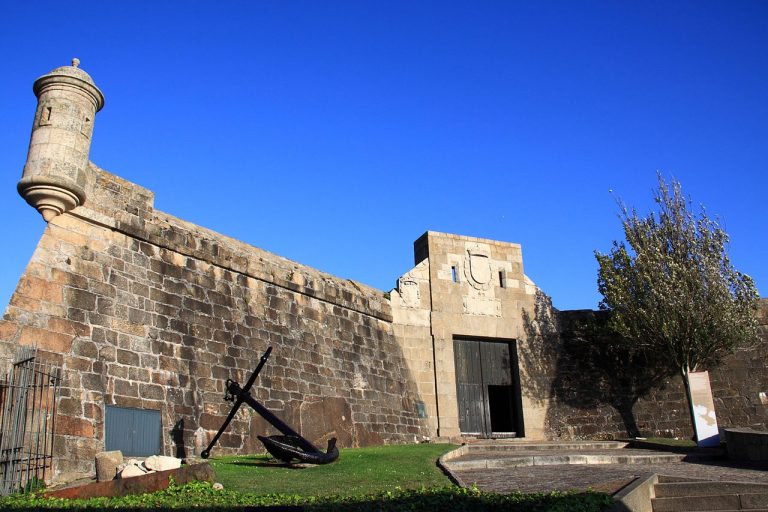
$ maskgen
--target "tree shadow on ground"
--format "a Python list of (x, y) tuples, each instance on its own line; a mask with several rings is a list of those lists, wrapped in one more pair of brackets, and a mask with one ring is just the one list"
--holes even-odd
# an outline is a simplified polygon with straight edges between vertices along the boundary
[(314, 467), (314, 465), (307, 465), (286, 463), (267, 459), (269, 460), (253, 460), (233, 461), (226, 463), (235, 466), (255, 467), (272, 468), (277, 468), (297, 470), (306, 469), (309, 467)]
[(552, 307), (550, 298), (538, 291), (533, 315), (523, 312), (523, 321), (528, 341), (528, 350), (522, 352), (521, 357), (526, 367), (524, 386), (535, 390), (537, 396), (550, 398), (550, 412), (561, 404), (583, 410), (596, 409), (606, 405), (614, 408), (621, 418), (626, 434), (633, 438), (641, 435), (633, 410), (636, 403), (674, 374), (670, 364), (658, 354), (642, 349), (623, 339), (610, 328), (608, 312), (585, 310), (559, 312)]

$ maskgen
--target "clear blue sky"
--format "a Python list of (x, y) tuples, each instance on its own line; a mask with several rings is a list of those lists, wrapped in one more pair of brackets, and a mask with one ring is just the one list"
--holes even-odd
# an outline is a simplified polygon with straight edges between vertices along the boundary
[(643, 212), (649, 211), (657, 171), (680, 180), (687, 194), (723, 220), (732, 240), (730, 252), (735, 267), (753, 276), (765, 297), (768, 281), (768, 1), (551, 2), (188, 1), (34, 2), (0, 0), (0, 42), (4, 69), (0, 81), (0, 198), (3, 210), (0, 309), (4, 308), (46, 224), (14, 190), (23, 168), (36, 101), (30, 87), (35, 78), (78, 57), (106, 96), (106, 105), (96, 118), (90, 159), (103, 168), (155, 191), (158, 209), (330, 273), (388, 290), (413, 265), (412, 242), (427, 229), (522, 243), (525, 272), (563, 309), (597, 307), (595, 250), (608, 251), (612, 240), (623, 237), (610, 190)]

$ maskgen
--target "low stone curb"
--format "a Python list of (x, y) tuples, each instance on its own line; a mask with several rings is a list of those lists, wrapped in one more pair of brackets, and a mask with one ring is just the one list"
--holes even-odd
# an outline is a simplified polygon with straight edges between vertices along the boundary
[(768, 432), (754, 430), (749, 428), (730, 428), (725, 430), (725, 435), (728, 458), (732, 460), (744, 462), (757, 462), (768, 463)]
[(437, 464), (446, 475), (458, 486), (465, 488), (470, 487), (450, 468), (450, 461), (462, 456), (468, 453), (467, 445), (463, 445), (441, 456), (438, 460)]
[(449, 462), (469, 453), (470, 449), (469, 445), (463, 445), (447, 453), (442, 455), (439, 460), (445, 462)]
[(654, 487), (659, 481), (658, 475), (654, 473), (651, 473), (639, 476), (632, 482), (617, 492), (613, 496), (615, 502), (608, 510), (608, 512), (652, 512), (653, 508), (652, 503), (652, 499), (654, 496)]

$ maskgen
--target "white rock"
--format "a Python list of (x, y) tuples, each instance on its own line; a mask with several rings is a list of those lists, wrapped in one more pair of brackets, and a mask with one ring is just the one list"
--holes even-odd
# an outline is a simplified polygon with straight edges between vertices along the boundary
[(138, 466), (134, 464), (128, 464), (119, 474), (119, 478), (129, 478), (139, 476), (146, 474), (144, 470)]
[(179, 468), (182, 460), (174, 457), (158, 455), (153, 455), (144, 460), (144, 465), (148, 470), (163, 471)]
[(223, 484), (216, 482), (218, 483), (214, 483), (212, 487), (213, 490), (223, 490), (224, 488)]

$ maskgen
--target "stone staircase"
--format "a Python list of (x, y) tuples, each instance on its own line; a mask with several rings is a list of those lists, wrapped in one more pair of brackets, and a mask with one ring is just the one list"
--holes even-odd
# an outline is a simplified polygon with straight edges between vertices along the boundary
[(653, 512), (719, 511), (726, 511), (749, 510), (754, 512), (763, 511), (768, 512), (768, 484), (760, 484), (745, 482), (708, 481), (688, 480), (660, 475), (654, 487), (654, 498), (651, 499)]
[[(467, 443), (440, 458), (439, 463), (459, 485), (466, 486), (475, 483), (482, 488), (496, 492), (504, 492), (525, 488), (539, 490), (537, 486), (542, 482), (554, 489), (576, 489), (593, 488), (613, 493), (616, 502), (611, 511), (660, 512), (715, 511), (732, 511), (743, 510), (768, 512), (768, 479), (759, 468), (739, 468), (722, 461), (722, 454), (714, 451), (679, 453), (632, 448), (627, 443), (611, 441), (533, 442), (523, 440), (483, 441)], [(577, 465), (569, 469), (559, 465)]]
[(495, 469), (533, 466), (571, 464), (649, 464), (682, 461), (686, 456), (682, 454), (627, 448), (627, 443), (614, 441), (552, 442), (525, 442), (515, 441), (503, 442), (495, 441), (491, 443), (481, 442), (465, 445), (445, 455), (440, 463), (452, 471), (461, 471), (481, 469)]

